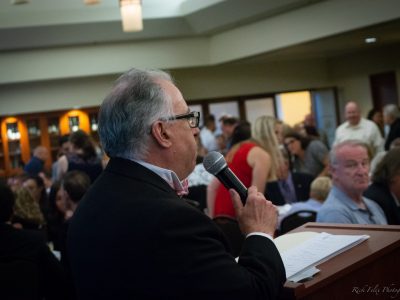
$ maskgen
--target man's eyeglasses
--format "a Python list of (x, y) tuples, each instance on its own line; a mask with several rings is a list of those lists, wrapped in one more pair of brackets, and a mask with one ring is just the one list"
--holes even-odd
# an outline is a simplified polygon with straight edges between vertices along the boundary
[(194, 111), (192, 112), (191, 112), (184, 114), (177, 115), (166, 118), (166, 120), (172, 120), (187, 119), (190, 127), (192, 128), (196, 128), (199, 126), (200, 116), (200, 112)]

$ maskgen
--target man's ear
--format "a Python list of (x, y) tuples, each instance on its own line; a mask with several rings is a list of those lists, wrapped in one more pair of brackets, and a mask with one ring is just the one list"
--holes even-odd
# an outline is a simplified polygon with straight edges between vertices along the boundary
[(172, 145), (170, 138), (170, 132), (167, 127), (165, 123), (165, 122), (158, 121), (153, 123), (151, 129), (151, 133), (156, 141), (161, 147), (168, 148)]

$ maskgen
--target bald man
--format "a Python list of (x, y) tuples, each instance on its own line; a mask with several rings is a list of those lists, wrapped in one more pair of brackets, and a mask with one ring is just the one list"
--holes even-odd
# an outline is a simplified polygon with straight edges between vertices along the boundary
[(371, 121), (361, 117), (361, 112), (359, 107), (357, 103), (353, 102), (348, 102), (345, 107), (345, 117), (346, 121), (337, 128), (335, 134), (335, 139), (333, 144), (335, 145), (344, 141), (349, 140), (359, 140), (367, 144), (370, 150), (371, 158), (375, 156), (375, 154), (383, 150), (384, 141), (380, 134), (379, 129), (375, 123)]
[(49, 152), (47, 148), (43, 146), (37, 146), (33, 151), (33, 155), (27, 164), (25, 165), (24, 170), (27, 173), (32, 176), (36, 176), (41, 172), (43, 172), (45, 162), (49, 156)]

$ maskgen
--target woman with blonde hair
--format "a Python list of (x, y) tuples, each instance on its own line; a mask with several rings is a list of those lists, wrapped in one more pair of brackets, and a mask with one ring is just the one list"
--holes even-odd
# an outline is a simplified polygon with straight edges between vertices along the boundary
[(255, 120), (252, 130), (252, 136), (255, 141), (270, 155), (271, 161), (269, 175), (266, 181), (272, 181), (277, 180), (280, 168), (284, 161), (281, 151), (281, 147), (279, 142), (278, 137), (280, 133), (282, 124), (279, 120), (272, 116), (261, 116)]
[[(279, 161), (282, 161), (277, 136), (275, 132), (277, 123), (276, 118), (264, 116), (258, 118), (255, 123), (252, 132), (250, 123), (242, 121), (235, 129), (232, 140), (237, 141), (226, 155), (226, 161), (231, 169), (247, 188), (251, 186), (256, 186), (259, 192), (264, 194), (267, 181), (276, 178), (279, 167)], [(207, 203), (210, 217), (226, 216), (234, 218), (236, 217), (228, 190), (215, 179), (208, 185), (207, 194)]]
[(39, 203), (34, 199), (32, 195), (27, 189), (23, 187), (16, 191), (15, 196), (16, 196), (14, 210), (14, 214), (12, 220), (13, 225), (16, 227), (21, 227), (25, 229), (42, 229), (45, 224), (45, 220), (43, 215), (40, 209)]

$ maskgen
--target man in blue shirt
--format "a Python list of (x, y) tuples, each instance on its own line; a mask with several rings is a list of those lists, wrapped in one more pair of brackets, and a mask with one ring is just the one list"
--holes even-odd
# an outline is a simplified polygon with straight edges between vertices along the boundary
[(336, 223), (369, 224), (388, 224), (381, 207), (373, 201), (362, 196), (363, 193), (367, 188), (369, 184), (369, 162), (368, 149), (366, 145), (360, 141), (356, 140), (348, 140), (338, 144), (331, 150), (330, 159), (330, 170), (332, 177), (333, 187), (327, 199), (319, 211), (317, 217), (317, 222)]

